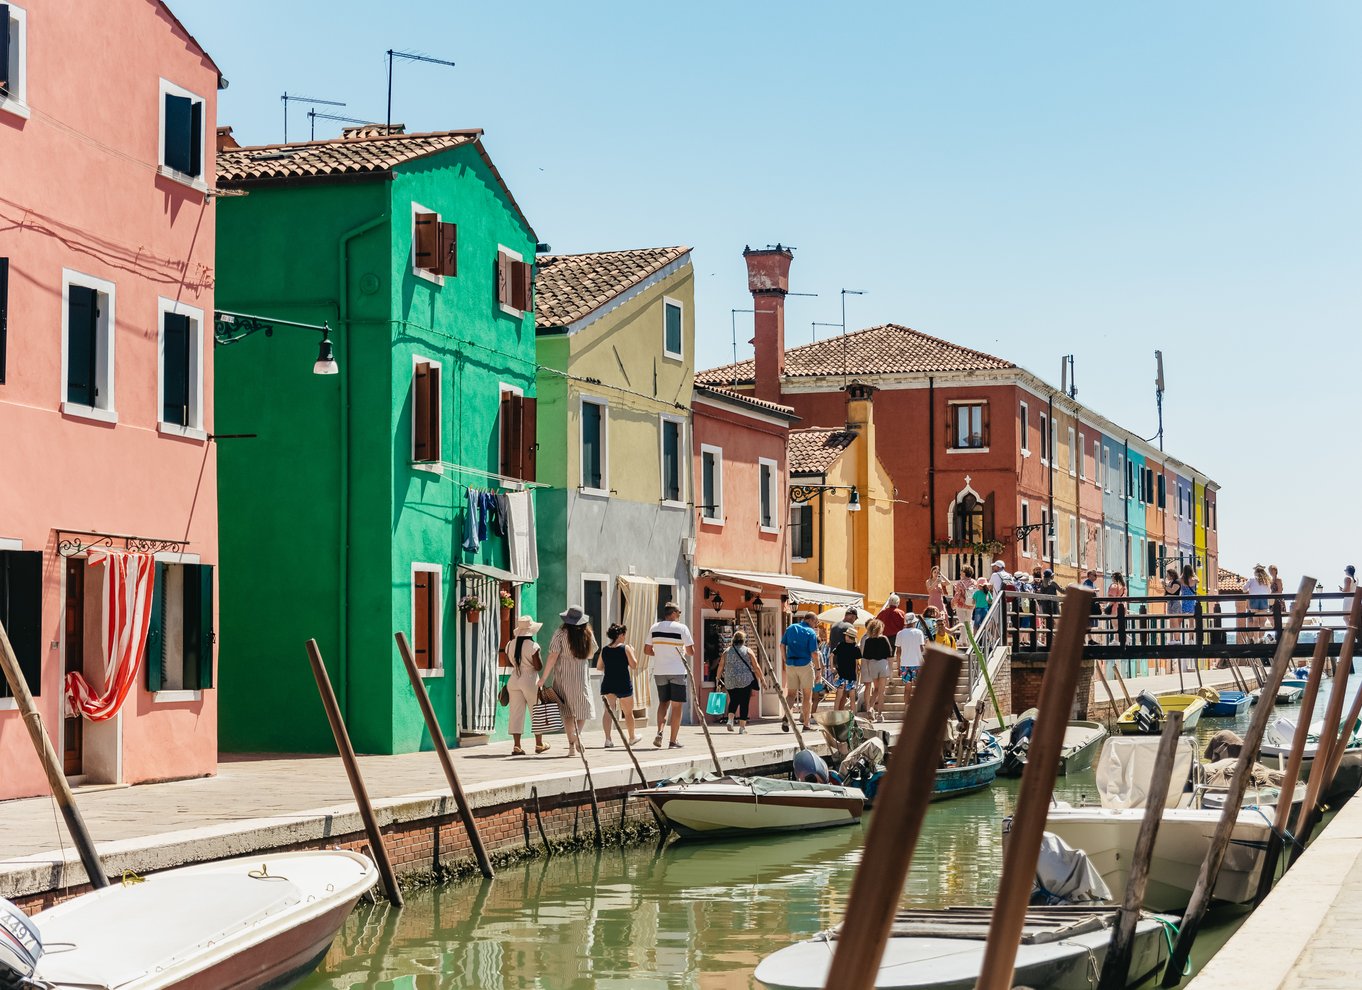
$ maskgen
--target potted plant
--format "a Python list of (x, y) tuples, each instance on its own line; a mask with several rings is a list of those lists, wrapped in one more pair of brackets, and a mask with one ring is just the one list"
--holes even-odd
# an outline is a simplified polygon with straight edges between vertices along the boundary
[(509, 611), (515, 609), (515, 602), (514, 597), (510, 594), (503, 592), (500, 595), (500, 604), (502, 608)]
[(475, 595), (467, 595), (460, 599), (458, 606), (460, 613), (466, 618), (469, 623), (478, 623), (485, 604)]

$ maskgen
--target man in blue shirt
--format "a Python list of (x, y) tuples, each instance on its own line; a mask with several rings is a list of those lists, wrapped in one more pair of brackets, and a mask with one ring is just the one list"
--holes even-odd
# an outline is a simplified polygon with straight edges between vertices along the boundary
[[(804, 729), (816, 729), (811, 720), (813, 687), (821, 673), (821, 658), (817, 633), (814, 628), (817, 619), (813, 612), (805, 612), (798, 617), (799, 621), (786, 628), (781, 640), (785, 669), (786, 690), (789, 707), (793, 712), (797, 697), (802, 696), (801, 718)], [(788, 721), (782, 721), (782, 730), (789, 731)]]

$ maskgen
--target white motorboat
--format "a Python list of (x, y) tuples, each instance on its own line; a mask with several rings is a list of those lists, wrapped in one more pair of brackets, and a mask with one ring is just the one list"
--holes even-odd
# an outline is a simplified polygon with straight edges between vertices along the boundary
[(83, 894), (28, 918), (7, 902), (0, 900), (0, 986), (40, 987), (44, 990), (229, 988), (243, 990), (286, 985), (311, 971), (320, 962), (358, 899), (376, 883), (378, 873), (370, 859), (346, 850), (275, 853), (177, 868)]
[[(1324, 789), (1323, 800), (1328, 800), (1351, 796), (1362, 784), (1362, 742), (1355, 730), (1348, 743), (1333, 781)], [(1267, 726), (1259, 753), (1259, 760), (1273, 770), (1284, 769), (1288, 761), (1298, 724), (1290, 718), (1278, 718)], [(1323, 732), (1323, 720), (1317, 720), (1310, 725), (1302, 754), (1300, 780), (1309, 780), (1318, 753), (1320, 736)]]
[[(1165, 808), (1150, 863), (1144, 908), (1155, 911), (1182, 912), (1187, 906), (1221, 814), (1217, 809)], [(1118, 901), (1124, 896), (1135, 845), (1144, 814), (1144, 808), (1055, 808), (1050, 811), (1045, 828), (1086, 853)], [(1240, 904), (1254, 899), (1270, 831), (1269, 818), (1257, 808), (1240, 811), (1212, 895), (1216, 899)]]
[(768, 832), (786, 832), (854, 824), (860, 820), (865, 804), (865, 795), (859, 788), (758, 777), (728, 777), (718, 779), (666, 784), (632, 793), (648, 800), (682, 836), (692, 838)]
[[(972, 990), (978, 983), (992, 911), (989, 906), (901, 912), (896, 918), (873, 986), (879, 990)], [(1015, 960), (1014, 984), (1055, 990), (1090, 990), (1095, 973), (1100, 972), (1111, 938), (1111, 927), (1117, 915), (1113, 907), (1075, 906), (1029, 908)], [(775, 952), (758, 964), (755, 980), (772, 990), (812, 990), (826, 986), (837, 938), (835, 929)], [(1130, 972), (1132, 984), (1160, 968), (1167, 958), (1163, 921), (1147, 915), (1137, 922)]]

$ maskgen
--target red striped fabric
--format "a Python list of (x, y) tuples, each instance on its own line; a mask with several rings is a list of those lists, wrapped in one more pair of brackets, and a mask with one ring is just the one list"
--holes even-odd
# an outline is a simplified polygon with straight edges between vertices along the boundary
[(87, 566), (102, 566), (106, 569), (102, 600), (105, 620), (102, 636), (104, 663), (104, 690), (98, 693), (82, 673), (73, 671), (65, 677), (65, 690), (68, 711), (94, 721), (108, 720), (118, 713), (136, 682), (142, 664), (149, 628), (155, 568), (152, 554), (105, 550), (91, 550)]

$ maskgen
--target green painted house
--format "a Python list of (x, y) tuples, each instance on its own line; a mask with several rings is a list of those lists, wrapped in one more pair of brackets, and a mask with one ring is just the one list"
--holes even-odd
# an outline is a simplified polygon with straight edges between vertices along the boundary
[[(357, 750), (372, 753), (408, 752), (431, 745), (394, 642), (394, 631), (407, 633), (449, 744), (505, 735), (506, 710), (496, 706), (498, 652), (514, 609), (534, 611), (537, 568), (533, 512), (536, 377), (533, 282), (536, 236), (492, 163), (476, 130), (407, 135), (397, 126), (346, 129), (341, 139), (262, 147), (238, 147), (227, 130), (219, 133), (217, 227), (215, 384), (220, 516), (220, 742), (225, 751), (325, 752), (334, 748), (305, 656), (305, 640), (317, 639)], [(319, 333), (289, 323), (328, 327), (336, 365), (318, 361)], [(459, 608), (464, 596), (477, 596), (486, 608), (473, 618)]]

